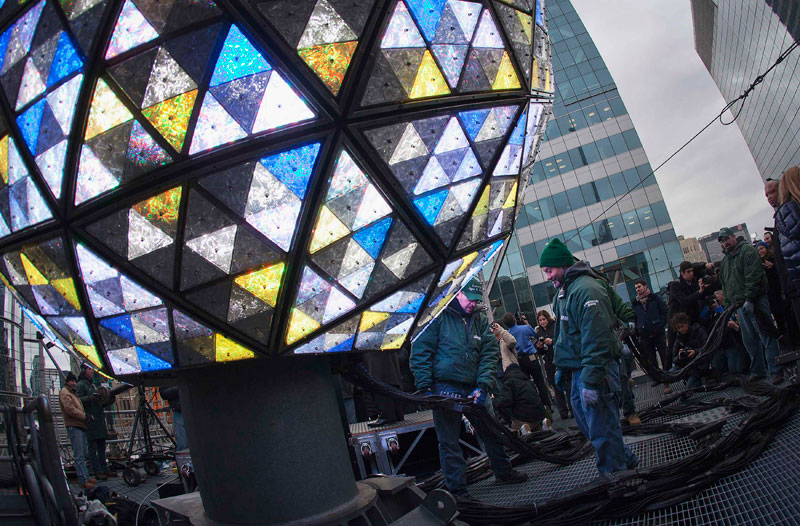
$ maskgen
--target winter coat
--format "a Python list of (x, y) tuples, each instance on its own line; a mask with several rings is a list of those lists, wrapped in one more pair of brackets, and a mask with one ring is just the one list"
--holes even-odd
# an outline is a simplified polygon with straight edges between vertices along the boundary
[[(696, 351), (695, 358), (708, 340), (708, 334), (702, 326), (698, 324), (693, 324), (689, 329), (686, 335), (682, 335), (676, 332), (672, 353), (673, 353), (673, 362), (679, 366), (682, 367), (688, 363), (688, 360), (679, 360), (679, 354), (681, 349), (691, 349)], [(702, 375), (705, 368), (692, 367), (690, 370), (690, 375), (698, 376)]]
[[(599, 389), (605, 379), (607, 366), (619, 357), (621, 350), (621, 342), (613, 330), (618, 324), (614, 309), (615, 303), (622, 314), (623, 309), (619, 306), (625, 303), (618, 297), (613, 303), (611, 293), (616, 294), (610, 286), (584, 262), (578, 262), (567, 269), (562, 287), (558, 290), (553, 303), (555, 318), (554, 363), (558, 368), (571, 369), (581, 369), (581, 380), (590, 388)], [(627, 310), (632, 316), (629, 306)]]
[[(793, 287), (792, 293), (800, 290), (800, 204), (793, 200), (790, 200), (782, 205), (776, 213), (776, 226), (778, 233), (779, 248), (786, 270), (787, 276)], [(774, 251), (779, 251), (776, 246)], [(773, 236), (774, 243), (776, 236)]]
[(778, 222), (778, 212), (776, 211), (774, 215), (774, 225), (772, 231), (772, 249), (775, 260), (775, 264), (780, 282), (781, 290), (784, 298), (789, 299), (798, 296), (798, 290), (788, 273), (787, 265), (782, 252), (782, 248), (781, 237)]
[(96, 391), (94, 384), (82, 373), (78, 376), (77, 390), (77, 394), (83, 403), (86, 413), (91, 415), (92, 419), (86, 426), (87, 436), (87, 440), (95, 440), (107, 438), (107, 434), (103, 407), (93, 395)]
[(685, 313), (689, 318), (691, 324), (699, 320), (701, 310), (703, 302), (698, 283), (696, 280), (688, 282), (680, 278), (668, 284), (668, 320), (678, 313)]
[(416, 389), (430, 389), (435, 381), (453, 382), (464, 385), (480, 387), (490, 392), (496, 392), (496, 376), (499, 357), (499, 346), (494, 336), (490, 331), (488, 320), (482, 312), (474, 312), (470, 315), (463, 316), (451, 303), (425, 330), (413, 343), (410, 359), (410, 367), (414, 375)]
[[(179, 393), (179, 389), (177, 385), (172, 386), (165, 386), (159, 387), (159, 394), (163, 400), (167, 402), (169, 407), (174, 411), (182, 412), (182, 408)], [(350, 394), (349, 398), (352, 398), (352, 384), (350, 384)], [(345, 398), (348, 398), (345, 393)]]
[(636, 316), (636, 327), (639, 332), (648, 335), (663, 332), (667, 321), (667, 310), (666, 306), (659, 296), (651, 292), (647, 298), (646, 306), (635, 299), (632, 302), (633, 310)]
[[(555, 344), (554, 330), (555, 326), (555, 322), (549, 322), (545, 330), (541, 326), (537, 326), (536, 331), (537, 340), (540, 338), (550, 338)], [(554, 356), (553, 347), (552, 345), (543, 345), (542, 349), (536, 351), (542, 355), (546, 363), (551, 364), (553, 363)]]
[(505, 372), (502, 387), (499, 394), (493, 398), (494, 408), (501, 413), (510, 412), (513, 418), (525, 422), (541, 422), (545, 415), (545, 410), (535, 386), (523, 372), (517, 364), (512, 364)]
[(86, 429), (86, 414), (82, 403), (75, 390), (65, 385), (61, 390), (59, 394), (59, 401), (64, 420), (65, 426)]
[(500, 332), (499, 346), (500, 350), (500, 362), (501, 372), (505, 372), (510, 365), (519, 363), (515, 349), (517, 342), (515, 337), (509, 332), (501, 327)]
[(536, 354), (537, 350), (531, 340), (531, 339), (536, 337), (536, 331), (529, 325), (524, 323), (522, 324), (516, 324), (508, 328), (508, 330), (515, 338), (517, 343), (516, 348), (517, 354), (523, 354), (527, 355), (532, 354)]
[(761, 259), (756, 250), (752, 245), (742, 240), (738, 242), (736, 246), (726, 253), (721, 263), (720, 270), (720, 280), (722, 284), (726, 306), (745, 301), (754, 301), (765, 293), (767, 289), (767, 281), (762, 266)]

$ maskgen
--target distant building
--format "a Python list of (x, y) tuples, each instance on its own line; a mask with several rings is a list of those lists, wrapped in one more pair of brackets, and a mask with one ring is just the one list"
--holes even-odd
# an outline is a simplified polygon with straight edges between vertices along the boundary
[[(725, 100), (729, 102), (740, 96), (760, 74), (766, 71), (776, 60), (800, 35), (800, 4), (794, 0), (692, 0), (695, 46), (698, 54), (714, 80)], [(800, 164), (800, 145), (797, 113), (800, 101), (800, 50), (796, 50), (780, 64), (753, 90), (743, 106), (738, 103), (731, 110), (735, 114), (741, 107), (741, 112), (736, 120), (762, 178), (776, 178), (788, 167)]]
[[(724, 255), (722, 248), (718, 240), (718, 231), (708, 235), (698, 238), (699, 243), (704, 251), (708, 261), (713, 262), (720, 261), (723, 259)], [(743, 237), (748, 243), (751, 242), (751, 237), (746, 225), (745, 223), (729, 227), (733, 230), (737, 237)]]
[(695, 263), (701, 263), (708, 262), (707, 256), (700, 243), (696, 237), (686, 238), (682, 236), (678, 236), (678, 240), (683, 254), (684, 260)]

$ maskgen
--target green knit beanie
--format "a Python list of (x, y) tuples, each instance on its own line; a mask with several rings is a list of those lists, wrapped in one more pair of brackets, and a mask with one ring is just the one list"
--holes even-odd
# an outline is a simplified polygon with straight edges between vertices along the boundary
[(539, 263), (541, 267), (567, 267), (571, 266), (575, 263), (575, 259), (563, 242), (556, 238), (547, 244), (540, 254)]

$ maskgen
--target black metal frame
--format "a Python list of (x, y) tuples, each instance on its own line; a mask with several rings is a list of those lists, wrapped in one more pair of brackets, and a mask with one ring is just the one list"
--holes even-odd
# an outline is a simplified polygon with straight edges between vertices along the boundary
[[(138, 394), (139, 400), (127, 446), (126, 468), (133, 468), (140, 463), (147, 465), (148, 462), (174, 461), (176, 444), (174, 436), (168, 430), (149, 403), (142, 382), (138, 386)], [(170, 451), (160, 453), (154, 452), (153, 440), (150, 434), (150, 424), (151, 420), (155, 421), (173, 445)], [(137, 432), (140, 426), (144, 449), (144, 453), (135, 453), (134, 446), (137, 439)]]
[[(355, 160), (362, 166), (401, 219), (434, 259), (434, 263), (385, 290), (383, 298), (433, 272), (434, 276), (426, 295), (428, 301), (446, 263), (509, 236), (507, 231), (457, 251), (459, 238), (478, 203), (475, 198), (448, 248), (396, 187), (393, 176), (382, 161), (373, 159), (375, 154), (363, 131), (369, 127), (503, 104), (520, 106), (502, 144), (484, 170), (478, 195), (492, 179), (492, 171), (529, 100), (549, 104), (553, 94), (531, 91), (492, 1), (481, 0), (494, 18), (522, 87), (516, 90), (452, 95), (440, 98), (360, 108), (359, 103), (367, 83), (359, 82), (375, 65), (368, 53), (382, 37), (396, 0), (376, 0), (338, 95), (334, 97), (290, 45), (263, 28), (270, 23), (248, 3), (218, 0), (221, 15), (186, 26), (106, 61), (105, 49), (124, 0), (110, 0), (89, 57), (85, 57), (84, 80), (78, 99), (69, 142), (60, 204), (51, 196), (13, 118), (7, 124), (32, 178), (53, 209), (54, 219), (5, 237), (0, 244), (5, 251), (58, 236), (64, 240), (72, 278), (81, 281), (74, 249), (74, 241), (83, 242), (115, 267), (161, 297), (165, 306), (181, 309), (211, 329), (229, 336), (263, 355), (283, 354), (306, 342), (343, 319), (326, 324), (311, 335), (289, 347), (283, 343), (290, 308), (294, 300), (309, 236), (339, 149), (345, 144)], [(261, 48), (318, 115), (318, 119), (283, 130), (273, 130), (189, 158), (188, 151), (200, 107), (195, 104), (181, 153), (173, 148), (124, 96), (119, 98), (162, 148), (173, 156), (172, 163), (74, 207), (75, 183), (83, 135), (97, 78), (103, 77), (118, 96), (123, 91), (106, 72), (107, 68), (174, 38), (221, 22), (223, 26), (211, 55), (219, 53), (228, 25), (235, 22), (255, 45)], [(267, 346), (194, 306), (185, 296), (179, 287), (188, 194), (195, 189), (216, 205), (223, 204), (195, 183), (199, 177), (314, 140), (323, 141), (316, 168), (299, 216), (293, 243), (285, 258), (287, 266), (271, 322)], [(173, 289), (167, 288), (106, 247), (85, 230), (89, 224), (134, 203), (176, 186), (183, 186), (175, 249)], [(76, 285), (83, 312), (101, 358), (107, 362), (99, 329), (83, 286)], [(206, 93), (215, 63), (209, 59), (198, 91)], [(0, 89), (0, 109), (7, 116), (17, 115)], [(55, 0), (46, 0), (59, 14), (64, 30), (77, 42)], [(522, 205), (523, 182), (520, 177), (515, 215)], [(347, 314), (354, 316), (369, 306), (365, 301)], [(543, 29), (536, 21), (533, 7), (534, 40)], [(177, 349), (170, 309), (170, 340)], [(235, 223), (255, 233), (255, 229), (237, 217)], [(15, 11), (14, 18), (21, 16), (30, 6)], [(175, 366), (182, 366), (176, 349)], [(425, 308), (421, 308), (415, 319), (415, 326)], [(260, 239), (272, 247), (267, 238), (258, 234)], [(7, 18), (4, 30), (13, 22)], [(214, 280), (197, 287), (208, 287)]]

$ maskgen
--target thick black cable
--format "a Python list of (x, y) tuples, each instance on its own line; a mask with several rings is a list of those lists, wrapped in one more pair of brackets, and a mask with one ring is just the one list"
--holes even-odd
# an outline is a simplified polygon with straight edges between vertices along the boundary
[[(647, 175), (641, 179), (642, 180), (616, 199), (612, 204), (605, 208), (586, 225), (579, 227), (573, 235), (564, 242), (567, 243), (578, 236), (585, 229), (589, 227), (604, 215), (624, 198), (641, 186), (661, 168), (670, 161), (717, 121), (726, 126), (730, 125), (737, 119), (743, 108), (745, 99), (752, 93), (753, 89), (763, 81), (765, 77), (798, 47), (800, 43), (794, 42), (790, 47), (786, 49), (764, 73), (758, 75), (748, 88), (738, 97), (730, 102), (712, 119), (688, 140)], [(742, 104), (732, 119), (728, 122), (723, 121), (723, 117), (726, 111), (730, 110), (738, 101), (742, 101)]]

